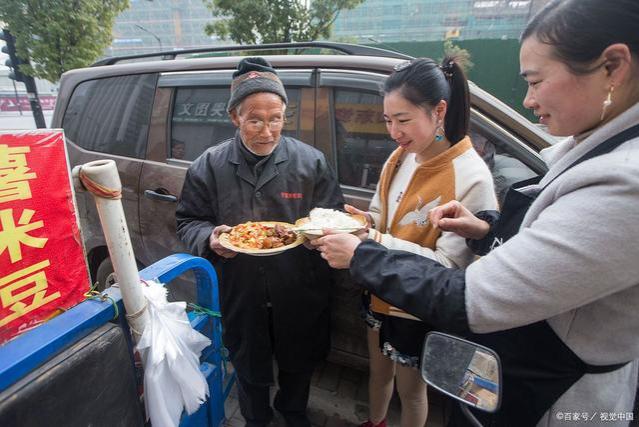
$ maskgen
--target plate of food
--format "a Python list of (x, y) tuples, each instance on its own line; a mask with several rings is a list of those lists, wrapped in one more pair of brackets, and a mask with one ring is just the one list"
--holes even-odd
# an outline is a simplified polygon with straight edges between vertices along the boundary
[(237, 225), (228, 233), (222, 233), (219, 237), (219, 241), (222, 246), (236, 252), (257, 256), (267, 256), (276, 255), (302, 244), (304, 240), (304, 236), (300, 233), (293, 231), (294, 225), (289, 223), (273, 221), (261, 221), (257, 222), (248, 222)]
[(307, 239), (311, 240), (320, 237), (324, 235), (323, 230), (329, 229), (339, 233), (353, 233), (361, 230), (365, 228), (367, 223), (366, 218), (361, 215), (353, 215), (343, 212), (331, 209), (319, 208), (315, 208), (310, 211), (309, 216), (297, 220), (293, 230), (304, 235)]

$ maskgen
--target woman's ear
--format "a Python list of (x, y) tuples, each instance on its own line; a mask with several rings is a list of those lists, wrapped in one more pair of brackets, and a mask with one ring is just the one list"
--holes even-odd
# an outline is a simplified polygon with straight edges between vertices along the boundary
[(434, 110), (437, 120), (443, 122), (445, 118), (447, 110), (447, 103), (445, 100), (441, 100), (435, 107)]
[(607, 75), (613, 85), (618, 86), (631, 76), (632, 62), (632, 56), (629, 47), (623, 43), (616, 43), (607, 47), (602, 53), (602, 57)]

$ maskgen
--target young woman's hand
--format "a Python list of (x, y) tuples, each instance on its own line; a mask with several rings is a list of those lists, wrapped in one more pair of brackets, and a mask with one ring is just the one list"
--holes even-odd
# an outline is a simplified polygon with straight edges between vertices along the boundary
[(454, 200), (432, 209), (429, 214), (429, 218), (434, 227), (439, 228), (444, 231), (449, 231), (457, 234), (462, 237), (478, 240), (486, 236), (489, 231), (490, 227), (488, 223), (476, 217), (458, 201)]
[(373, 227), (372, 222), (372, 217), (370, 213), (356, 208), (353, 206), (345, 203), (344, 207), (345, 211), (352, 215), (359, 215), (363, 216), (366, 220), (367, 223), (366, 226), (367, 231), (368, 229)]
[(326, 230), (326, 234), (322, 237), (310, 241), (319, 251), (322, 258), (326, 260), (331, 267), (338, 269), (345, 269), (349, 268), (355, 249), (361, 242), (360, 238), (352, 234), (345, 233), (335, 234), (330, 234), (330, 230)]

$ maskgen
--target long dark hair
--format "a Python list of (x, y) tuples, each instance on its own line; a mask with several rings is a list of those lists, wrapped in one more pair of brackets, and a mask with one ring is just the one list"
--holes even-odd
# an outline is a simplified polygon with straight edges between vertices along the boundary
[(525, 29), (521, 37), (522, 42), (533, 35), (541, 42), (553, 46), (555, 57), (568, 66), (574, 74), (586, 74), (597, 68), (593, 63), (607, 47), (615, 43), (623, 43), (627, 45), (635, 58), (639, 55), (639, 0), (552, 0), (534, 16)]
[(402, 96), (411, 103), (431, 111), (442, 99), (448, 103), (444, 130), (446, 137), (453, 145), (465, 137), (468, 132), (470, 117), (470, 101), (468, 83), (464, 72), (460, 64), (460, 58), (455, 56), (446, 56), (440, 64), (429, 58), (419, 58), (396, 66), (396, 71), (387, 78), (383, 87), (384, 95), (394, 91), (399, 90)]

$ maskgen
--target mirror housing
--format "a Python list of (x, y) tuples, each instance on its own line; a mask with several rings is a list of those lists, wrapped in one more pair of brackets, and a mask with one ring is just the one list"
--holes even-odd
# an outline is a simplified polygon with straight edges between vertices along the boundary
[(425, 337), (421, 362), (421, 375), (425, 382), (443, 393), (472, 407), (491, 413), (498, 411), (501, 401), (501, 365), (499, 357), (494, 351), (488, 348), (460, 338), (438, 332), (430, 332)]

